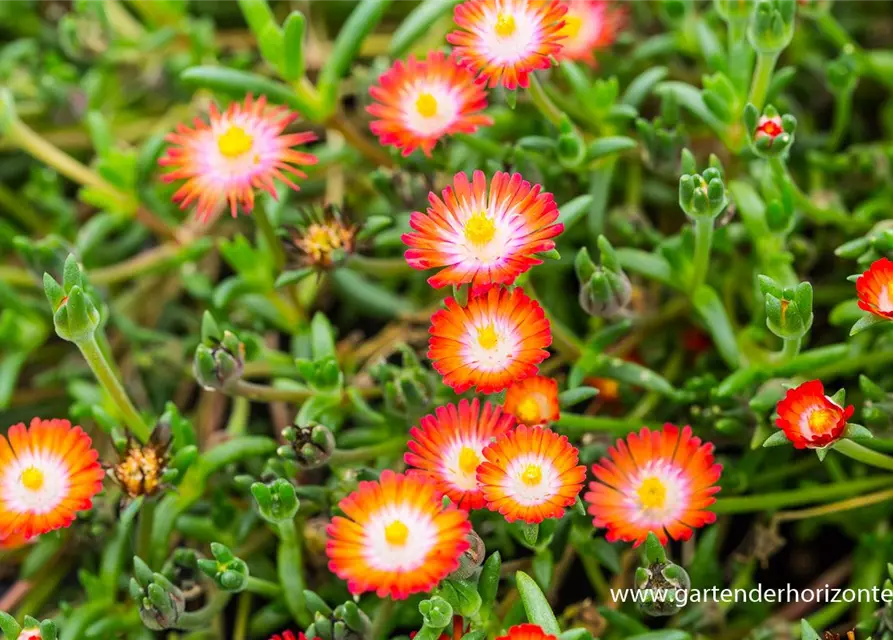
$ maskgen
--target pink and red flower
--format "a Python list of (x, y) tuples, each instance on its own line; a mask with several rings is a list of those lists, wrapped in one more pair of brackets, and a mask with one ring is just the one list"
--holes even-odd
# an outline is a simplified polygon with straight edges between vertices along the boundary
[(846, 429), (848, 419), (854, 414), (854, 405), (849, 405), (845, 408), (841, 407), (825, 394), (822, 382), (818, 380), (811, 380), (793, 389), (788, 390), (785, 396), (777, 405), (778, 417), (776, 421), (777, 426), (782, 429), (795, 448), (799, 449), (824, 447), (839, 439)]

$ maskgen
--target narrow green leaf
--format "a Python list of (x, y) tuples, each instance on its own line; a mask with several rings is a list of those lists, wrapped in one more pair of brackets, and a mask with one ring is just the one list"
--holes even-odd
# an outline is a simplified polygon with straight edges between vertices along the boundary
[(423, 37), (436, 21), (449, 12), (456, 3), (455, 0), (423, 0), (410, 12), (399, 26), (393, 32), (388, 52), (391, 58), (401, 58), (405, 56), (416, 42)]
[(719, 352), (730, 368), (735, 369), (739, 366), (740, 357), (734, 331), (725, 309), (715, 291), (706, 285), (701, 285), (694, 293), (692, 301), (707, 329), (710, 333)]
[(281, 64), (281, 72), (284, 79), (293, 82), (303, 78), (305, 71), (304, 40), (305, 26), (305, 16), (299, 11), (295, 10), (291, 12), (284, 22), (284, 46)]
[(542, 591), (534, 580), (524, 572), (518, 571), (516, 575), (516, 583), (525, 611), (530, 622), (539, 625), (547, 634), (560, 635), (560, 629), (556, 617)]
[(637, 141), (631, 138), (624, 136), (608, 136), (597, 139), (589, 145), (588, 149), (587, 158), (593, 160), (632, 149), (637, 147)]

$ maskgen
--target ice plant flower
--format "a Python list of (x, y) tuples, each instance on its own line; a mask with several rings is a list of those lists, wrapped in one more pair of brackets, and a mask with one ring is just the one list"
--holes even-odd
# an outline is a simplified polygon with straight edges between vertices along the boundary
[(862, 309), (880, 317), (893, 320), (893, 262), (886, 258), (881, 258), (873, 263), (856, 281), (856, 287), (858, 298), (858, 306)]
[(328, 270), (341, 264), (355, 251), (357, 229), (345, 219), (340, 210), (332, 204), (322, 208), (313, 208), (305, 210), (301, 223), (289, 229), (290, 239), (285, 245), (286, 250), (297, 255), (297, 267), (312, 267), (318, 270)]
[(546, 633), (539, 625), (528, 623), (512, 626), (508, 631), (506, 635), (499, 636), (496, 640), (557, 640), (556, 636)]
[(477, 484), (476, 471), (482, 459), (482, 451), (494, 439), (512, 428), (515, 423), (514, 418), (499, 407), (486, 402), (482, 404), (476, 397), (470, 402), (464, 398), (458, 405), (450, 404), (436, 408), (435, 414), (422, 417), (419, 426), (410, 429), (409, 451), (404, 456), (405, 464), (415, 468), (408, 473), (428, 476), (438, 484), (438, 490), (461, 509), (477, 509), (484, 506), (484, 498)]
[(299, 116), (285, 107), (268, 107), (265, 96), (255, 100), (250, 94), (243, 103), (233, 103), (223, 113), (212, 103), (208, 123), (196, 118), (193, 129), (181, 124), (166, 139), (171, 145), (158, 164), (173, 169), (162, 177), (167, 182), (186, 180), (173, 196), (184, 210), (195, 202), (198, 219), (207, 219), (225, 200), (233, 217), (237, 217), (239, 206), (247, 214), (253, 209), (256, 190), (260, 189), (276, 197), (275, 180), (279, 180), (295, 190), (300, 189), (291, 177), (307, 177), (298, 167), (317, 163), (316, 156), (292, 149), (297, 145), (314, 141), (317, 137), (311, 132), (286, 134), (282, 133)]
[(286, 630), (279, 634), (273, 634), (269, 640), (305, 640), (305, 635), (301, 632), (298, 633), (297, 636), (290, 630)]
[(475, 171), (470, 183), (465, 173), (455, 174), (453, 185), (442, 190), (442, 199), (432, 192), (429, 196), (429, 206), (426, 213), (415, 212), (410, 215), (410, 226), (416, 231), (403, 235), (402, 240), (409, 247), (404, 256), (411, 267), (421, 270), (445, 267), (427, 281), (435, 288), (470, 283), (476, 286), (492, 284), (511, 284), (517, 276), (543, 262), (535, 254), (555, 249), (554, 238), (563, 231), (563, 224), (557, 222), (559, 212), (552, 194), (524, 180), (520, 174), (496, 173), (488, 185), (483, 171)]
[(776, 422), (796, 449), (824, 447), (839, 439), (846, 430), (847, 421), (854, 413), (854, 405), (849, 405), (845, 408), (841, 407), (825, 394), (822, 382), (818, 380), (813, 380), (804, 383), (797, 387), (789, 390), (777, 406), (778, 417)]
[(454, 45), (459, 61), (478, 74), (477, 83), (488, 83), (490, 89), (500, 84), (510, 90), (529, 87), (529, 74), (538, 69), (547, 69), (551, 64), (550, 57), (559, 53), (563, 38), (561, 31), (564, 26), (565, 5), (557, 0), (467, 0), (454, 9), (454, 21), (460, 29), (447, 35), (447, 41)]
[(578, 464), (578, 451), (565, 438), (546, 428), (520, 425), (485, 448), (483, 452), (484, 462), (478, 467), (477, 478), (489, 510), (500, 512), (509, 522), (520, 520), (530, 524), (539, 523), (548, 518), (561, 517), (565, 508), (573, 504), (585, 481), (586, 467)]
[(379, 84), (370, 88), (370, 95), (376, 102), (366, 109), (375, 119), (370, 124), (370, 129), (383, 145), (394, 145), (406, 157), (419, 147), (429, 157), (438, 139), (457, 133), (473, 133), (478, 127), (492, 125), (492, 119), (480, 113), (488, 105), (484, 88), (474, 82), (474, 73), (458, 63), (454, 55), (447, 56), (439, 51), (428, 54), (427, 58), (419, 60), (410, 55), (405, 63), (399, 60), (379, 78)]
[(605, 0), (565, 0), (567, 11), (564, 17), (565, 23), (559, 34), (565, 37), (561, 42), (561, 49), (555, 57), (559, 60), (578, 60), (591, 64), (595, 63), (594, 53), (613, 44), (622, 25), (624, 13), (622, 9)]
[(167, 469), (171, 439), (169, 430), (156, 428), (152, 433), (149, 442), (142, 446), (134, 437), (128, 437), (124, 452), (119, 456), (119, 462), (109, 470), (109, 475), (121, 487), (128, 498), (133, 499), (142, 496), (152, 496), (160, 492), (163, 486), (162, 477)]
[(104, 473), (98, 461), (98, 452), (91, 447), (91, 438), (78, 426), (73, 427), (68, 420), (34, 418), (27, 429), (22, 423), (11, 426), (6, 437), (0, 434), (0, 540), (20, 535), (26, 540), (47, 532), (70, 526), (78, 511), (91, 509), (93, 496), (101, 490)]
[(470, 296), (467, 305), (462, 306), (452, 297), (445, 299), (446, 308), (433, 313), (430, 334), (428, 355), (435, 370), (443, 376), (443, 382), (459, 394), (475, 386), (478, 393), (496, 393), (506, 388), (513, 382), (535, 375), (539, 364), (549, 356), (546, 349), (551, 343), (550, 325), (538, 303), (528, 298), (519, 287), (511, 290), (500, 287), (494, 287)]
[(608, 455), (592, 467), (597, 481), (590, 482), (590, 490), (585, 496), (595, 527), (607, 527), (606, 539), (611, 542), (620, 540), (640, 545), (652, 531), (664, 545), (669, 539), (688, 540), (694, 529), (715, 522), (716, 515), (704, 510), (715, 502), (714, 494), (721, 490), (716, 484), (723, 468), (714, 462), (713, 445), (693, 436), (689, 425), (681, 429), (668, 423), (660, 431), (644, 428), (638, 433), (631, 433), (626, 440), (619, 439), (614, 447), (609, 448)]
[(330, 570), (346, 582), (352, 594), (374, 591), (380, 597), (403, 599), (415, 593), (428, 591), (459, 566), (459, 555), (470, 547), (466, 537), (471, 529), (466, 513), (451, 506), (444, 509), (437, 483), (425, 476), (397, 474), (390, 470), (384, 470), (378, 482), (368, 481), (361, 482), (358, 489), (340, 502), (339, 506), (345, 515), (334, 517), (327, 528), (328, 539), (326, 549)]
[(557, 380), (537, 375), (512, 384), (507, 390), (503, 406), (504, 410), (513, 415), (520, 422), (529, 426), (544, 425), (559, 419), (558, 390)]

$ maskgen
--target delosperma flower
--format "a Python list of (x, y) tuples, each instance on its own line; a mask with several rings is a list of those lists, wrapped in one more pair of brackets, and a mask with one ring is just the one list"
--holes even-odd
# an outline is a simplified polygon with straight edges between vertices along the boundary
[(311, 132), (284, 134), (285, 129), (299, 116), (285, 107), (268, 107), (265, 96), (255, 99), (249, 95), (243, 103), (233, 103), (221, 113), (215, 104), (210, 105), (209, 123), (197, 118), (192, 129), (182, 124), (166, 138), (171, 145), (158, 164), (172, 169), (162, 177), (166, 182), (185, 181), (173, 196), (184, 210), (195, 203), (198, 218), (206, 219), (223, 204), (228, 204), (232, 216), (236, 218), (240, 207), (246, 214), (252, 212), (256, 192), (261, 189), (276, 198), (276, 180), (280, 181), (297, 191), (299, 187), (292, 178), (306, 178), (300, 166), (316, 164), (316, 156), (293, 149), (298, 145), (314, 141), (317, 137)]
[(558, 389), (557, 381), (551, 378), (540, 376), (534, 376), (514, 383), (507, 389), (503, 407), (505, 411), (511, 414), (520, 422), (531, 426), (543, 425), (559, 419)]
[(409, 223), (415, 232), (402, 235), (403, 242), (409, 247), (404, 255), (411, 267), (421, 269), (443, 268), (427, 280), (434, 288), (469, 283), (474, 285), (511, 284), (520, 274), (543, 262), (535, 254), (555, 249), (554, 238), (563, 231), (563, 225), (557, 222), (559, 212), (552, 195), (524, 180), (520, 174), (496, 173), (488, 185), (483, 171), (475, 171), (470, 183), (465, 173), (455, 174), (453, 185), (444, 189), (440, 198), (434, 193), (429, 193), (429, 206), (426, 213), (413, 212)]
[(795, 388), (788, 390), (785, 396), (777, 405), (778, 417), (776, 422), (796, 449), (824, 447), (839, 439), (846, 429), (848, 419), (854, 414), (854, 406), (841, 407), (825, 394), (822, 382), (818, 380), (813, 380), (804, 383)]
[(410, 55), (406, 62), (397, 60), (391, 68), (380, 77), (379, 84), (370, 88), (370, 94), (376, 102), (366, 109), (375, 119), (370, 124), (370, 129), (379, 139), (382, 145), (394, 145), (406, 157), (419, 147), (429, 157), (435, 145), (443, 137), (457, 133), (472, 133), (480, 127), (492, 124), (492, 119), (480, 113), (487, 105), (487, 98), (483, 87), (474, 82), (474, 73), (458, 63), (454, 55), (447, 56), (442, 52), (432, 52), (423, 60)]
[(330, 570), (348, 583), (349, 589), (354, 595), (373, 590), (379, 597), (404, 599), (413, 594), (431, 590), (436, 584), (459, 566), (459, 555), (470, 547), (466, 537), (471, 528), (466, 512), (451, 506), (444, 509), (437, 483), (425, 476), (397, 474), (385, 469), (378, 482), (362, 481), (358, 489), (338, 504), (345, 516), (335, 516), (327, 529), (328, 540), (326, 548)]
[(453, 297), (445, 300), (446, 308), (435, 312), (431, 321), (428, 356), (435, 370), (443, 376), (443, 382), (459, 394), (473, 387), (479, 393), (495, 393), (508, 387), (512, 382), (525, 379), (537, 373), (539, 363), (549, 357), (546, 349), (551, 343), (550, 325), (538, 303), (532, 300), (519, 288), (511, 290), (500, 287), (493, 287), (488, 290), (471, 295), (466, 305), (460, 305)]
[(881, 258), (873, 263), (856, 281), (856, 287), (858, 298), (858, 306), (862, 309), (880, 317), (893, 320), (893, 262), (886, 258)]
[(510, 522), (518, 520), (532, 524), (539, 523), (548, 518), (559, 518), (564, 512), (565, 508), (573, 504), (585, 481), (586, 468), (578, 464), (578, 450), (570, 444), (565, 436), (560, 436), (547, 428), (520, 426), (500, 437), (482, 451), (484, 459), (477, 472), (477, 478), (488, 508), (501, 514)]
[(300, 632), (296, 635), (290, 630), (286, 630), (278, 634), (273, 634), (268, 640), (305, 640), (305, 636), (304, 633)]
[(555, 55), (558, 60), (577, 60), (594, 64), (596, 52), (613, 44), (623, 22), (624, 10), (608, 0), (565, 0), (567, 11), (564, 17), (565, 24), (560, 33), (564, 38), (561, 42), (561, 50)]
[(484, 498), (477, 484), (476, 471), (482, 460), (482, 451), (494, 439), (512, 428), (516, 422), (513, 417), (487, 402), (482, 403), (476, 398), (470, 402), (464, 399), (457, 405), (450, 404), (437, 408), (434, 414), (423, 417), (418, 427), (413, 427), (410, 431), (409, 451), (404, 458), (407, 465), (414, 468), (408, 473), (428, 476), (436, 482), (440, 491), (461, 509), (477, 509), (484, 506)]
[(498, 637), (497, 640), (557, 640), (556, 636), (546, 633), (539, 625), (528, 623), (512, 626), (506, 634)]
[(596, 480), (590, 483), (590, 491), (584, 496), (595, 527), (607, 527), (606, 539), (611, 542), (620, 540), (640, 545), (652, 531), (664, 545), (669, 539), (688, 540), (694, 529), (715, 522), (715, 514), (705, 509), (715, 502), (714, 494), (721, 489), (716, 484), (723, 468), (714, 462), (713, 445), (693, 436), (690, 426), (680, 428), (667, 423), (660, 432), (644, 428), (638, 433), (631, 433), (626, 440), (619, 439), (614, 447), (609, 448), (608, 455), (592, 467)]
[(467, 0), (454, 9), (454, 21), (460, 29), (446, 35), (460, 61), (478, 74), (478, 82), (487, 83), (492, 88), (500, 84), (510, 90), (529, 87), (529, 74), (538, 69), (547, 69), (551, 64), (550, 56), (556, 55), (560, 51), (563, 38), (560, 32), (564, 26), (565, 5), (557, 0)]
[(99, 463), (97, 451), (91, 447), (91, 438), (78, 426), (73, 427), (68, 420), (34, 418), (27, 429), (22, 423), (11, 426), (6, 436), (0, 435), (0, 540), (13, 536), (21, 536), (26, 540), (38, 535), (70, 526), (79, 511), (89, 510), (92, 506), (92, 498), (101, 490), (104, 473)]

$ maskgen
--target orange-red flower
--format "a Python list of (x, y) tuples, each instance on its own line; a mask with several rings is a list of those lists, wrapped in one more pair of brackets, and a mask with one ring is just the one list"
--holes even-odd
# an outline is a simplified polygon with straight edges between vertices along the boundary
[(506, 635), (498, 637), (497, 640), (557, 640), (556, 636), (546, 633), (539, 625), (528, 623), (512, 626)]
[(858, 306), (862, 309), (884, 318), (893, 319), (893, 262), (886, 258), (881, 258), (873, 263), (856, 281), (856, 286), (858, 298)]
[(34, 418), (27, 429), (22, 423), (11, 426), (6, 437), (0, 434), (0, 540), (21, 537), (27, 540), (35, 536), (70, 525), (77, 513), (92, 508), (92, 497), (101, 490), (104, 473), (99, 463), (97, 451), (91, 448), (91, 439), (79, 426), (73, 427), (68, 420), (45, 420)]
[(624, 10), (607, 0), (564, 0), (568, 8), (564, 18), (565, 24), (560, 33), (564, 38), (561, 42), (561, 49), (556, 56), (558, 60), (579, 60), (591, 64), (595, 63), (595, 52), (613, 44), (624, 21)]
[(295, 190), (300, 189), (288, 175), (303, 178), (307, 176), (297, 167), (317, 163), (317, 157), (293, 149), (296, 145), (308, 143), (316, 139), (315, 133), (307, 132), (288, 134), (282, 132), (299, 116), (284, 107), (268, 108), (265, 96), (254, 100), (249, 94), (243, 103), (234, 103), (222, 114), (212, 103), (208, 123), (196, 118), (193, 129), (181, 124), (166, 140), (172, 144), (158, 164), (174, 169), (162, 177), (167, 182), (186, 180), (173, 196), (183, 209), (196, 202), (197, 217), (205, 220), (224, 202), (228, 203), (232, 216), (236, 217), (239, 206), (248, 214), (253, 208), (256, 190), (263, 190), (276, 197), (275, 180), (279, 180)]
[(0, 551), (9, 551), (17, 549), (23, 546), (28, 542), (22, 533), (16, 533), (0, 540)]
[(488, 82), (491, 88), (501, 84), (508, 89), (529, 86), (529, 74), (537, 69), (545, 69), (551, 65), (550, 57), (561, 51), (563, 20), (566, 6), (557, 0), (468, 0), (455, 7), (454, 19), (459, 29), (447, 35), (447, 40), (453, 45), (460, 61), (479, 74), (478, 83)]
[(847, 421), (855, 412), (852, 404), (845, 408), (841, 407), (825, 394), (823, 384), (816, 379), (804, 383), (793, 389), (788, 390), (785, 396), (777, 405), (778, 418), (776, 422), (796, 449), (823, 447), (839, 439), (846, 429)]
[(374, 590), (379, 597), (404, 599), (412, 594), (431, 590), (436, 584), (459, 566), (459, 556), (470, 547), (466, 537), (471, 528), (466, 512), (451, 506), (445, 509), (436, 482), (424, 476), (396, 474), (386, 469), (377, 482), (367, 481), (361, 482), (358, 489), (340, 502), (339, 507), (346, 515), (334, 517), (327, 528), (328, 541), (326, 548), (330, 570), (346, 582), (353, 595)]
[(441, 199), (434, 193), (429, 194), (429, 207), (426, 213), (413, 212), (409, 224), (416, 232), (402, 235), (403, 242), (410, 248), (404, 254), (410, 266), (420, 270), (445, 267), (427, 281), (435, 288), (470, 283), (474, 285), (511, 284), (517, 276), (542, 262), (535, 254), (555, 249), (554, 238), (563, 231), (563, 224), (556, 222), (559, 214), (553, 195), (524, 180), (520, 174), (495, 173), (488, 188), (484, 172), (476, 170), (470, 183), (465, 173), (455, 174), (453, 186), (443, 190)]
[(550, 325), (540, 306), (525, 295), (521, 288), (509, 289), (494, 287), (470, 296), (467, 305), (462, 306), (451, 297), (445, 300), (446, 308), (439, 310), (432, 317), (428, 354), (433, 366), (443, 377), (443, 382), (460, 394), (474, 386), (479, 393), (493, 393), (506, 389), (512, 382), (537, 374), (538, 364), (548, 357), (546, 349), (551, 343)]
[(454, 55), (447, 56), (440, 51), (430, 53), (426, 59), (418, 60), (411, 54), (406, 62), (396, 61), (391, 68), (380, 77), (379, 84), (370, 88), (370, 93), (376, 103), (367, 107), (367, 111), (377, 119), (371, 122), (370, 129), (379, 138), (381, 145), (392, 145), (401, 150), (404, 156), (408, 156), (418, 147), (429, 157), (437, 141), (445, 136), (457, 133), (473, 133), (478, 127), (493, 124), (491, 118), (478, 112), (486, 108), (487, 100), (484, 88), (474, 82), (474, 73), (458, 63)]
[(715, 502), (714, 494), (721, 489), (715, 485), (721, 475), (722, 466), (714, 463), (713, 445), (693, 436), (689, 425), (681, 429), (667, 423), (661, 431), (652, 431), (647, 428), (629, 435), (626, 440), (619, 439), (614, 447), (609, 448), (608, 455), (592, 467), (597, 481), (590, 482), (590, 490), (585, 496), (595, 527), (607, 527), (606, 539), (610, 542), (619, 540), (641, 544), (652, 531), (665, 545), (669, 539), (686, 540), (692, 535), (692, 530), (716, 521), (716, 514), (704, 510)]
[(534, 376), (512, 384), (507, 390), (503, 406), (506, 411), (514, 416), (520, 422), (530, 426), (543, 425), (559, 419), (558, 388), (557, 381), (551, 378), (540, 376)]
[(484, 506), (484, 498), (477, 484), (476, 471), (482, 459), (482, 451), (491, 441), (513, 427), (515, 419), (498, 407), (491, 406), (489, 402), (482, 403), (476, 398), (470, 402), (464, 398), (458, 405), (452, 404), (436, 408), (434, 415), (428, 415), (421, 419), (419, 427), (413, 427), (410, 431), (409, 451), (404, 456), (406, 464), (416, 468), (409, 472), (428, 476), (436, 482), (439, 490), (461, 509), (476, 509)]
[(578, 450), (570, 444), (565, 436), (561, 436), (546, 428), (521, 425), (505, 434), (483, 450), (484, 462), (478, 467), (477, 478), (489, 509), (500, 513), (510, 522), (521, 520), (528, 523), (539, 523), (548, 518), (562, 517), (565, 508), (573, 504), (585, 481), (586, 468), (578, 464)]
[(279, 634), (275, 634), (268, 640), (305, 640), (305, 635), (301, 632), (298, 633), (297, 636), (290, 630), (286, 630)]

